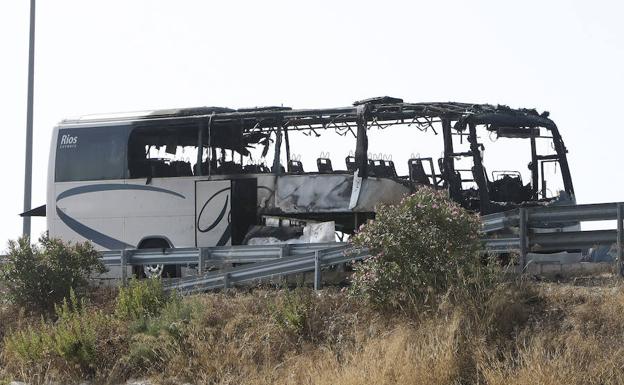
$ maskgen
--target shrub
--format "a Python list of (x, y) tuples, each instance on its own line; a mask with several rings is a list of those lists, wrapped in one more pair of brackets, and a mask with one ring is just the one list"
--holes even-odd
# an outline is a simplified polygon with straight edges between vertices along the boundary
[(79, 297), (85, 294), (88, 284), (88, 277), (95, 273), (103, 273), (107, 270), (101, 261), (97, 252), (90, 243), (66, 243), (58, 239), (49, 238), (45, 235), (39, 239), (39, 245), (32, 245), (27, 237), (21, 238), (16, 241), (9, 241), (9, 249), (6, 263), (0, 271), (0, 278), (4, 283), (13, 302), (31, 309), (52, 309), (73, 291)]
[(411, 195), (406, 197), (397, 205), (383, 205), (377, 209), (376, 219), (363, 225), (351, 240), (355, 245), (369, 248), (373, 256), (356, 266), (352, 279), (352, 293), (362, 296), (375, 306), (386, 308), (404, 308), (428, 302), (437, 294), (445, 292), (452, 287), (466, 287), (476, 283), (481, 283), (484, 278), (478, 252), (480, 245), (479, 237), (480, 223), (479, 217), (463, 209), (443, 193), (428, 188), (424, 188)]
[(172, 297), (163, 290), (162, 282), (158, 279), (148, 279), (144, 280), (131, 280), (128, 286), (120, 288), (116, 301), (115, 314), (122, 319), (131, 320), (143, 320), (147, 318), (159, 315), (163, 308)]
[(56, 361), (64, 363), (65, 370), (83, 376), (90, 376), (94, 374), (97, 366), (101, 364), (98, 359), (98, 339), (102, 338), (101, 334), (102, 330), (110, 329), (112, 320), (100, 311), (88, 311), (85, 306), (84, 301), (80, 301), (72, 291), (68, 302), (65, 298), (62, 304), (55, 307), (57, 319), (53, 324), (42, 321), (38, 327), (29, 327), (25, 330), (14, 332), (5, 339), (4, 355), (8, 360), (9, 364), (20, 371), (26, 373), (40, 370), (40, 366), (46, 362)]
[(69, 363), (77, 365), (84, 371), (88, 371), (95, 365), (97, 338), (97, 332), (101, 323), (105, 322), (103, 314), (99, 312), (91, 312), (88, 315), (83, 302), (78, 302), (72, 291), (69, 304), (66, 298), (61, 305), (56, 307), (56, 312), (58, 319), (51, 341), (53, 350), (63, 359)]

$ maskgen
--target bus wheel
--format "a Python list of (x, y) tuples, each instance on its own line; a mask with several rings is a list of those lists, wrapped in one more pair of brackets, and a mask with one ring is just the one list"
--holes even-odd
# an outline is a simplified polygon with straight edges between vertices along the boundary
[[(176, 278), (181, 276), (181, 269), (179, 265), (173, 265), (153, 264), (149, 265), (137, 266), (137, 276), (140, 278)], [(159, 238), (153, 238), (142, 241), (138, 248), (141, 249), (166, 249), (171, 247), (166, 240)]]
[(158, 278), (162, 277), (164, 269), (164, 265), (162, 264), (154, 264), (152, 265), (143, 265), (143, 276), (147, 278)]
[(148, 265), (138, 266), (135, 272), (136, 276), (140, 278), (177, 278), (181, 277), (181, 266), (177, 265), (151, 264), (153, 265)]

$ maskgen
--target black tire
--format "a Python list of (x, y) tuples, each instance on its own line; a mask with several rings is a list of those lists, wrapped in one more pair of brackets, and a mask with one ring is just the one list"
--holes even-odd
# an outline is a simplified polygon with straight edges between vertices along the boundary
[[(138, 249), (166, 249), (171, 248), (169, 244), (166, 240), (157, 238), (155, 239), (148, 239), (144, 241), (139, 245)], [(166, 278), (176, 278), (181, 277), (181, 265), (164, 265), (161, 277)], [(135, 266), (133, 269), (133, 273), (140, 279), (147, 278), (143, 266)]]

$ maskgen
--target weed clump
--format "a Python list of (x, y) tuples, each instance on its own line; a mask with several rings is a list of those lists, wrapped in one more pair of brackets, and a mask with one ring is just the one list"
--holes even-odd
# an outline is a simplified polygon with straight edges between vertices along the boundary
[(139, 313), (138, 318), (132, 319), (130, 326), (130, 336), (127, 354), (120, 361), (124, 367), (131, 369), (133, 374), (143, 374), (166, 369), (172, 359), (192, 353), (187, 351), (187, 340), (191, 332), (189, 325), (192, 319), (198, 313), (193, 301), (182, 301), (181, 297), (170, 295), (160, 311), (147, 315)]
[(281, 327), (298, 334), (304, 334), (308, 321), (308, 316), (311, 306), (312, 299), (309, 293), (303, 289), (299, 288), (293, 291), (285, 291), (283, 295), (270, 304), (272, 316), (276, 323)]
[(138, 280), (134, 279), (129, 282), (128, 286), (120, 288), (116, 300), (115, 313), (119, 318), (129, 320), (135, 320), (144, 319), (158, 315), (166, 304), (172, 299), (171, 295), (166, 293), (163, 288), (162, 283), (159, 279), (154, 279)]

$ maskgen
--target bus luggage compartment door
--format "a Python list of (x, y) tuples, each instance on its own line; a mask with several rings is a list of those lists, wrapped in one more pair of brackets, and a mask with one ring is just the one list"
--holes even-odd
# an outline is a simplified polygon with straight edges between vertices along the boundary
[(254, 177), (248, 179), (197, 181), (195, 187), (196, 192), (195, 199), (195, 237), (197, 247), (221, 246), (241, 244), (250, 226), (255, 225), (257, 204), (257, 181)]

